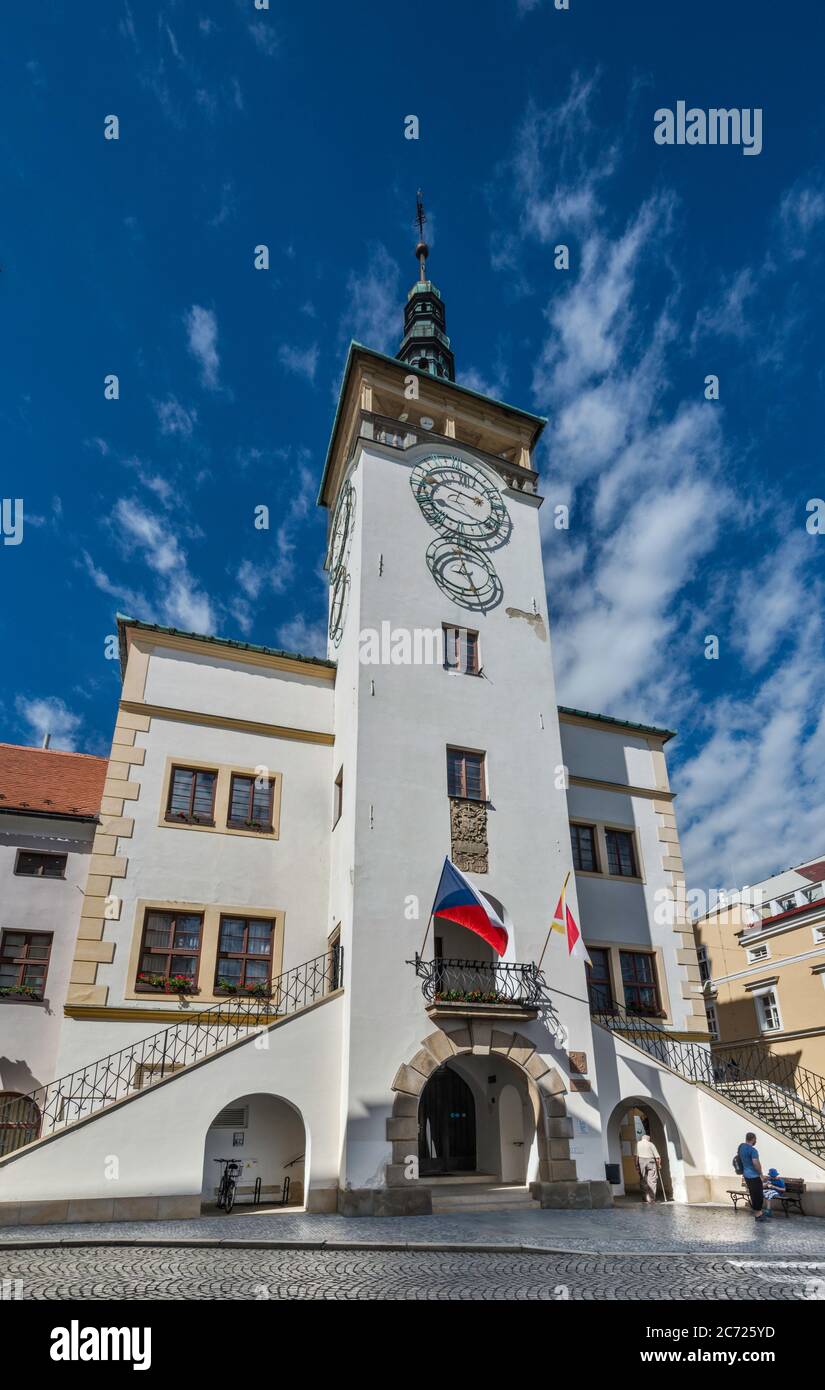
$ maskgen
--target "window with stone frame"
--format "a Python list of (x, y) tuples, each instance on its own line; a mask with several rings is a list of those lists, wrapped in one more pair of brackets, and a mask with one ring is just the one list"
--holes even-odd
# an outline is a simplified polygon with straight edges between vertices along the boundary
[(596, 844), (596, 827), (591, 825), (570, 824), (574, 868), (581, 871), (594, 872), (599, 872)]
[(233, 773), (231, 779), (229, 805), (227, 824), (229, 828), (269, 832), (273, 830), (273, 811), (274, 783), (269, 779), (252, 775)]
[(632, 877), (638, 877), (638, 869), (633, 835), (631, 831), (608, 828), (604, 830), (608, 873), (613, 876)]
[(27, 851), (20, 849), (17, 854), (14, 870), (14, 874), (20, 876), (30, 876), (42, 878), (65, 878), (68, 854), (64, 853)]
[(655, 956), (649, 952), (638, 952), (622, 950), (620, 954), (620, 964), (626, 1009), (630, 1012), (650, 1017), (664, 1017), (660, 997), (657, 977)]
[(192, 989), (197, 986), (203, 923), (203, 915), (197, 913), (156, 911), (151, 909), (146, 912), (140, 950), (136, 990), (141, 991), (164, 989), (170, 980), (178, 981)]
[(53, 938), (52, 933), (5, 930), (0, 933), (0, 997), (18, 996), (24, 999), (42, 1000), (44, 993)]
[(480, 674), (479, 645), (479, 633), (474, 630), (443, 624), (444, 642), (444, 665), (447, 670), (476, 675)]
[(262, 991), (271, 983), (275, 923), (270, 920), (228, 916), (221, 916), (216, 971), (216, 988), (219, 992), (238, 993)]
[(177, 821), (187, 824), (201, 824), (210, 826), (214, 824), (214, 808), (217, 779), (217, 771), (174, 766), (170, 778), (168, 800), (165, 818), (169, 823)]
[(615, 1010), (615, 1005), (610, 968), (610, 954), (607, 948), (588, 947), (591, 963), (586, 970), (590, 1008), (592, 1012), (610, 1013)]
[(447, 748), (447, 767), (448, 795), (452, 798), (460, 798), (477, 801), (487, 801), (484, 753), (454, 748)]

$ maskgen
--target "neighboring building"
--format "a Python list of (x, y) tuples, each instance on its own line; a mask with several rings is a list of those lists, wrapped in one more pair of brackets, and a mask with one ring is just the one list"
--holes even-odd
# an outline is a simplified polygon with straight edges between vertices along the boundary
[[(647, 1123), (665, 1161), (665, 1188), (678, 1201), (700, 1201), (730, 1185), (730, 1157), (751, 1117), (715, 1092), (692, 927), (676, 913), (659, 922), (662, 895), (683, 901), (683, 869), (664, 753), (670, 731), (557, 707), (533, 455), (544, 421), (456, 384), (442, 298), (427, 276), (423, 241), (399, 359), (351, 345), (318, 500), (329, 511), (329, 657), (320, 660), (119, 617), (123, 684), (61, 1033), (57, 1072), (68, 1079), (31, 1093), (41, 1137), (0, 1161), (0, 1222), (195, 1215), (214, 1198), (219, 1158), (243, 1158), (243, 1198), (258, 1178), (265, 1199), (305, 1200), (309, 1209), (357, 1214), (423, 1213), (450, 1203), (457, 1173), (488, 1187), (508, 1184), (507, 1201), (566, 1207), (604, 1206), (622, 1192), (634, 1135)], [(508, 928), (503, 958), (464, 926), (427, 920), (445, 854), (468, 876)], [(569, 904), (592, 948), (592, 972), (548, 926), (566, 880)], [(825, 1164), (775, 1134), (775, 1162), (819, 1188)]]
[[(75, 753), (0, 744), (0, 1112), (10, 1097), (26, 1095), (54, 1078), (63, 1010), (72, 972), (78, 928), (108, 759)], [(20, 1136), (4, 1131), (0, 1114), (0, 1152)]]
[(718, 907), (695, 922), (695, 936), (703, 982), (708, 1021), (715, 1051), (726, 1058), (739, 1056), (743, 1063), (755, 1052), (782, 1059), (782, 1069), (790, 1079), (800, 1067), (825, 1078), (825, 859), (820, 858), (779, 873), (743, 890), (743, 902)]

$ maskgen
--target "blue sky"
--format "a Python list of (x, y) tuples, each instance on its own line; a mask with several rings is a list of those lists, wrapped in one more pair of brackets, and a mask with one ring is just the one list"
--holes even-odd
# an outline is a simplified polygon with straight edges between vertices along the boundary
[[(807, 500), (825, 494), (823, 340), (825, 181), (821, 6), (794, 2), (573, 0), (565, 13), (550, 0), (456, 0), (430, 9), (382, 3), (212, 3), (88, 0), (82, 5), (17, 6), (5, 19), (0, 72), (5, 203), (0, 249), (3, 332), (3, 496), (25, 499), (24, 544), (2, 548), (3, 739), (36, 743), (47, 726), (58, 746), (107, 751), (118, 689), (115, 665), (103, 655), (115, 612), (301, 650), (320, 650), (324, 618), (323, 518), (314, 501), (348, 340), (395, 351), (405, 291), (415, 276), (411, 220), (419, 183), (430, 207), (431, 273), (445, 296), (460, 380), (549, 417), (541, 450), (548, 586), (560, 699), (570, 704), (679, 728), (669, 756), (691, 885), (735, 886), (824, 851), (825, 674), (822, 623), (824, 537), (806, 532)], [(659, 146), (652, 140), (656, 108), (695, 105), (762, 109), (764, 149)], [(552, 505), (571, 506), (570, 531), (552, 530)], [(271, 531), (253, 529), (253, 507), (271, 506)], [(252, 269), (253, 247), (270, 246), (270, 271)], [(571, 270), (554, 269), (556, 244), (570, 245)], [(119, 375), (120, 400), (104, 401), (103, 378)], [(703, 399), (707, 374), (720, 375), (720, 401)], [(404, 140), (404, 116), (419, 116), (420, 140)], [(103, 140), (106, 115), (119, 116), (120, 140)], [(706, 636), (719, 637), (719, 660), (704, 658)]]

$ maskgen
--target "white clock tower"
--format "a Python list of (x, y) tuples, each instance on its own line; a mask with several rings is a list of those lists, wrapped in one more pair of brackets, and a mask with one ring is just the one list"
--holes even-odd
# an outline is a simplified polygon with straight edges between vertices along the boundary
[[(319, 499), (330, 511), (330, 653), (337, 661), (335, 728), (336, 818), (332, 839), (329, 927), (343, 943), (346, 1011), (342, 1071), (341, 1211), (429, 1211), (432, 1191), (462, 1175), (521, 1185), (536, 1182), (549, 1204), (609, 1203), (599, 1117), (590, 1087), (593, 1046), (584, 967), (555, 933), (536, 974), (560, 889), (573, 866), (539, 527), (540, 498), (531, 456), (544, 421), (456, 384), (441, 294), (427, 276), (420, 201), (419, 279), (409, 293), (400, 355), (393, 359), (356, 344), (350, 348)], [(491, 902), (509, 930), (502, 960), (480, 937), (455, 924), (427, 921), (445, 854)]]

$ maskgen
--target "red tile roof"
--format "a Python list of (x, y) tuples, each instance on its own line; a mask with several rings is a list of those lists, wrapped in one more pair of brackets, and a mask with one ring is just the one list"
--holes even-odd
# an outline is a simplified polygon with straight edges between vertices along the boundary
[(30, 811), (41, 814), (93, 816), (99, 812), (108, 760), (98, 756), (0, 743), (0, 810)]
[(818, 882), (825, 880), (825, 859), (799, 867), (798, 872), (809, 881)]

